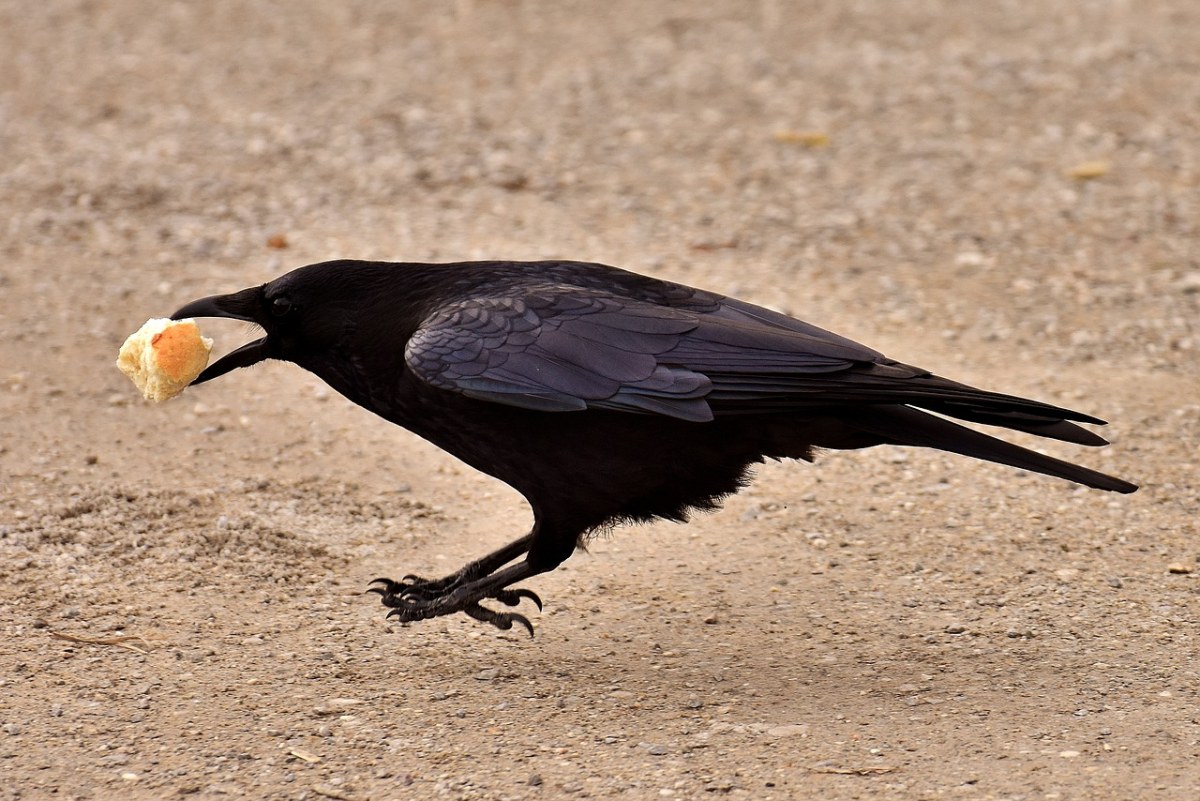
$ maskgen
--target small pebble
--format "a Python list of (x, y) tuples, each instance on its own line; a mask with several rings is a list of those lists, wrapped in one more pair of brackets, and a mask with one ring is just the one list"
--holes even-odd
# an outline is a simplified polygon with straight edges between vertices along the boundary
[(819, 130), (780, 130), (775, 132), (774, 137), (775, 141), (784, 144), (791, 144), (813, 149), (826, 148), (831, 142), (830, 136), (827, 132)]
[(1074, 166), (1069, 172), (1069, 176), (1077, 180), (1093, 180), (1104, 176), (1110, 171), (1111, 165), (1108, 161), (1102, 160), (1093, 160), (1080, 163)]
[(966, 627), (960, 623), (953, 623), (945, 627), (945, 632), (949, 634), (961, 634), (966, 632)]
[(1180, 290), (1187, 294), (1191, 294), (1200, 293), (1200, 272), (1194, 272), (1186, 275), (1177, 283)]
[(1167, 569), (1169, 573), (1185, 575), (1192, 573), (1192, 567), (1184, 563), (1176, 562), (1168, 565)]

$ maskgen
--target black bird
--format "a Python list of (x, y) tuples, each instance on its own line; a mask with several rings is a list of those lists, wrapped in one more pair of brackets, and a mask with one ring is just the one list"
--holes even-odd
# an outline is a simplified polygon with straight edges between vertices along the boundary
[(269, 358), (290, 361), (315, 374), (353, 402), (417, 434), (522, 493), (536, 516), (531, 533), (443, 578), (378, 579), (372, 589), (402, 622), (462, 612), (503, 629), (531, 625), (524, 616), (481, 606), (488, 598), (512, 607), (538, 595), (511, 585), (560, 565), (595, 530), (623, 522), (664, 518), (684, 522), (692, 510), (709, 510), (747, 484), (749, 467), (767, 458), (812, 460), (816, 449), (854, 449), (883, 444), (923, 446), (992, 461), (1110, 491), (1133, 493), (1134, 484), (1014, 445), (946, 420), (947, 416), (1090, 446), (1107, 441), (1070, 421), (1103, 424), (1098, 418), (1040, 402), (989, 392), (939, 377), (807, 323), (733, 298), (601, 265), (567, 261), (434, 264), (333, 261), (300, 268), (261, 286), (196, 301), (178, 310), (172, 318), (223, 317), (257, 323), (266, 334), (209, 365), (196, 384)]

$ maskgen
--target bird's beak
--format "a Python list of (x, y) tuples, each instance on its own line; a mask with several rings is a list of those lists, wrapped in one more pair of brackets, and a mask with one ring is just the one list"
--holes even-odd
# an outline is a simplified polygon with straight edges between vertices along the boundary
[[(197, 317), (222, 317), (259, 324), (261, 287), (255, 287), (230, 294), (210, 296), (184, 305), (170, 316), (174, 320)], [(268, 338), (264, 336), (232, 351), (207, 367), (192, 383), (199, 384), (218, 377), (238, 368), (250, 366), (269, 358)]]

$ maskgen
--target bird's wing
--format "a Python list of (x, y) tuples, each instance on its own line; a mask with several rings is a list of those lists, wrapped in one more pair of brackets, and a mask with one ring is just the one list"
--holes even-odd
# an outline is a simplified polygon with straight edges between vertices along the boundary
[(443, 308), (424, 321), (408, 342), (405, 357), (410, 369), (431, 385), (482, 400), (537, 410), (566, 411), (596, 408), (659, 414), (689, 421), (707, 421), (718, 415), (798, 411), (876, 404), (907, 404), (977, 422), (992, 423), (1087, 444), (1098, 444), (1104, 440), (1062, 420), (1102, 421), (1031, 400), (987, 392), (931, 375), (928, 371), (890, 360), (874, 350), (804, 322), (738, 300), (716, 296), (698, 308), (671, 307), (579, 288), (550, 287), (513, 296), (469, 299)]
[(659, 355), (677, 346), (683, 336), (697, 326), (695, 314), (574, 289), (571, 293), (527, 291), (518, 296), (469, 299), (440, 309), (422, 323), (406, 345), (406, 364), (421, 378), (431, 385), (482, 400), (544, 411), (573, 411), (592, 407), (656, 413), (687, 420), (711, 420), (713, 414), (704, 399), (712, 387), (704, 375), (685, 366), (660, 364)]
[(440, 309), (422, 323), (406, 345), (405, 360), (413, 372), (431, 385), (482, 400), (545, 411), (566, 411), (596, 408), (655, 413), (690, 421), (712, 420), (713, 410), (708, 401), (729, 395), (735, 400), (760, 400), (746, 389), (779, 393), (779, 376), (828, 376), (883, 357), (876, 352), (808, 324), (765, 309), (718, 296), (696, 308), (676, 308), (574, 287), (569, 292), (528, 290), (516, 296), (471, 298)]

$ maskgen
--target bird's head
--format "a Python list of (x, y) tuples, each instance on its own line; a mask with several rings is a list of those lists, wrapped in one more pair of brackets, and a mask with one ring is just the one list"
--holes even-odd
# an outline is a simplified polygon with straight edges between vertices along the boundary
[(223, 295), (209, 296), (187, 304), (170, 315), (174, 320), (197, 317), (236, 319), (255, 324), (263, 330), (263, 336), (232, 351), (208, 366), (193, 383), (205, 382), (238, 368), (251, 366), (267, 359), (285, 360), (313, 370), (315, 362), (327, 362), (329, 355), (345, 350), (353, 338), (364, 308), (385, 300), (379, 294), (378, 265), (349, 261), (316, 264), (300, 268), (262, 285)]

